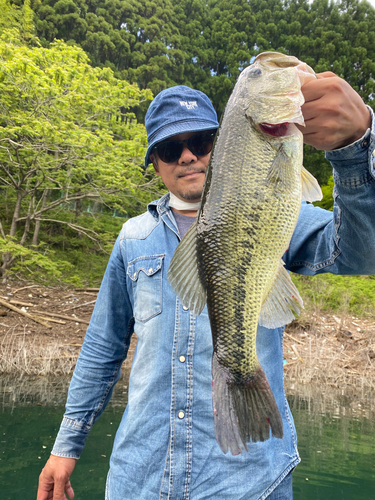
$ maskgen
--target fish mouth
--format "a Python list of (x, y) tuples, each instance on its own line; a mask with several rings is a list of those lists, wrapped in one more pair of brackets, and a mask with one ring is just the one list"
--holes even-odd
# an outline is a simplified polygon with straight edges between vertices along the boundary
[(284, 136), (289, 135), (288, 133), (289, 125), (292, 125), (288, 122), (285, 122), (278, 124), (260, 123), (259, 126), (262, 132), (269, 135), (276, 137), (280, 137)]

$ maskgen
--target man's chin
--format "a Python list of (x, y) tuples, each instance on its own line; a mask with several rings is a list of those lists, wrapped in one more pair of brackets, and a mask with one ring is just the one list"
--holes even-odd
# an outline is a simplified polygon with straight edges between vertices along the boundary
[(192, 203), (195, 203), (200, 202), (202, 194), (202, 191), (198, 191), (200, 192), (188, 193), (179, 193), (179, 197), (184, 201)]

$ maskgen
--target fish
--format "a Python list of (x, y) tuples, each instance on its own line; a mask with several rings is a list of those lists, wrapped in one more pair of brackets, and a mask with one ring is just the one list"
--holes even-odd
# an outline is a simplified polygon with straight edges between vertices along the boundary
[(290, 323), (303, 307), (303, 302), (284, 265), (282, 258), (289, 245), (299, 214), (302, 200), (313, 201), (323, 197), (317, 180), (303, 167), (303, 136), (296, 124), (304, 125), (301, 107), (304, 102), (301, 85), (317, 76), (311, 68), (294, 57), (275, 52), (267, 52), (258, 55), (252, 64), (242, 71), (227, 104), (215, 139), (196, 220), (176, 249), (168, 271), (169, 283), (183, 304), (194, 314), (199, 315), (207, 304), (213, 344), (212, 369), (212, 399), (216, 440), (224, 453), (230, 452), (235, 455), (248, 451), (248, 443), (283, 437), (283, 421), (267, 378), (259, 362), (256, 351), (256, 339), (258, 324), (268, 328), (278, 328)]

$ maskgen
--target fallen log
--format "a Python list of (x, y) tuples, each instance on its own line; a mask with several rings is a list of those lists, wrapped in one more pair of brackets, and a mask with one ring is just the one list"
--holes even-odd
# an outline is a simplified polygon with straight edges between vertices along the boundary
[(39, 287), (39, 285), (31, 285), (27, 286), (17, 289), (16, 290), (12, 292), (14, 294), (22, 290), (30, 288)]
[(42, 320), (38, 319), (30, 314), (25, 312), (20, 309), (1, 299), (0, 300), (0, 304), (30, 319), (36, 322), (41, 324), (46, 327), (51, 329), (53, 327)]
[(63, 310), (63, 312), (69, 311), (72, 310), (85, 306), (90, 305), (95, 303), (97, 299), (95, 299), (95, 300), (74, 306)]
[(90, 321), (85, 320), (70, 316), (60, 314), (56, 313), (49, 313), (42, 311), (32, 311), (36, 314), (40, 314), (45, 316), (49, 316), (63, 319), (80, 323), (87, 324), (88, 326), (89, 322)]
[(284, 332), (284, 335), (290, 338), (296, 342), (303, 345), (306, 344), (302, 341), (297, 339), (291, 335), (286, 332)]
[(54, 323), (65, 325), (66, 323), (65, 321), (61, 321), (53, 318), (48, 318), (44, 316), (38, 314), (38, 315), (34, 316), (43, 320), (43, 319)]
[(1, 298), (4, 300), (5, 300), (11, 304), (24, 306), (25, 307), (34, 307), (34, 304), (30, 303), (27, 303), (11, 299), (7, 297), (2, 296)]

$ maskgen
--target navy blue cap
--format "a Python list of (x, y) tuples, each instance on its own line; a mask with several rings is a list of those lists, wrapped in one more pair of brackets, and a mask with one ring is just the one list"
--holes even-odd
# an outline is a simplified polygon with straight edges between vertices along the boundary
[(182, 85), (172, 87), (161, 91), (154, 99), (149, 107), (145, 117), (145, 122), (148, 138), (148, 148), (145, 157), (145, 166), (147, 167), (150, 162), (149, 156), (154, 146), (158, 143), (168, 138), (181, 133), (217, 129), (219, 125), (217, 119), (217, 115), (210, 100), (203, 92)]

